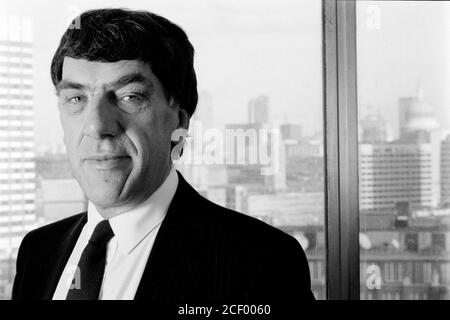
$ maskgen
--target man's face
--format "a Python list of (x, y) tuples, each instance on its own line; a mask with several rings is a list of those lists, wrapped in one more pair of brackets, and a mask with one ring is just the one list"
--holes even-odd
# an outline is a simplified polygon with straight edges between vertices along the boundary
[(160, 82), (153, 73), (149, 65), (137, 60), (124, 60), (112, 63), (96, 62), (66, 57), (63, 64), (62, 81), (57, 85), (58, 105), (69, 159), (75, 177), (88, 197), (106, 219), (135, 207), (151, 195), (160, 185), (171, 168), (170, 147), (171, 132), (178, 127), (179, 121), (178, 115), (179, 109), (169, 105)]

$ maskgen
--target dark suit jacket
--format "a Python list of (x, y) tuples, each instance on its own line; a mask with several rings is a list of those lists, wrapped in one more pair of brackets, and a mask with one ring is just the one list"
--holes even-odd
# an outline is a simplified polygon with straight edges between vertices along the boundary
[[(261, 302), (293, 301), (297, 302), (314, 299), (310, 289), (310, 276), (306, 257), (297, 240), (291, 236), (254, 218), (221, 207), (200, 196), (179, 174), (179, 184), (156, 238), (135, 297), (136, 300), (171, 302)], [(28, 233), (22, 241), (17, 258), (17, 271), (13, 287), (12, 299), (51, 299), (60, 277), (82, 229), (87, 220), (87, 213), (85, 212), (42, 227)]]

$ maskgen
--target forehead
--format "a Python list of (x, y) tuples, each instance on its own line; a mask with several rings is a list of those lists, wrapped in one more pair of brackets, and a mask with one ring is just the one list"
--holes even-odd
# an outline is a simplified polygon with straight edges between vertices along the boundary
[(149, 64), (138, 60), (122, 60), (115, 62), (104, 62), (90, 61), (83, 59), (78, 59), (67, 57), (64, 58), (62, 73), (62, 80), (73, 81), (79, 83), (88, 84), (92, 86), (106, 85), (115, 81), (129, 74), (139, 73), (141, 74), (153, 82), (157, 79), (152, 72)]

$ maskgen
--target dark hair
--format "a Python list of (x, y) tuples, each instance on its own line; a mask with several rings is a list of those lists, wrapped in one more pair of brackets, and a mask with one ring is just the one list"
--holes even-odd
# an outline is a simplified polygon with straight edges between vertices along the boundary
[(179, 27), (168, 20), (151, 12), (122, 9), (100, 9), (86, 11), (74, 20), (64, 34), (54, 55), (51, 66), (51, 75), (52, 81), (55, 86), (61, 81), (63, 62), (65, 57), (84, 59), (91, 61), (114, 62), (121, 60), (140, 60), (150, 64), (153, 72), (162, 84), (167, 99), (173, 98), (175, 102), (191, 116), (195, 110), (198, 99), (196, 74), (193, 66), (194, 50), (185, 32)]

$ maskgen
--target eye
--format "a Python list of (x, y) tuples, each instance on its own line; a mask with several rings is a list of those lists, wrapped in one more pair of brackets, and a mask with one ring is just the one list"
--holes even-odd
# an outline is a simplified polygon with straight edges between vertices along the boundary
[(73, 104), (77, 104), (84, 103), (86, 101), (86, 97), (85, 97), (81, 95), (76, 95), (78, 96), (72, 96), (67, 98), (66, 101), (69, 103)]
[(144, 99), (146, 97), (142, 94), (138, 93), (134, 93), (132, 94), (128, 94), (122, 97), (121, 100), (122, 101), (128, 103), (141, 103)]

